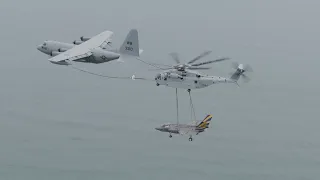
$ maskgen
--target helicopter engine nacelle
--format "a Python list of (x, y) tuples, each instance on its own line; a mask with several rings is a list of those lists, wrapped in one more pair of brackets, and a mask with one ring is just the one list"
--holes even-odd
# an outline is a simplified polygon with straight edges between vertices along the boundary
[(168, 75), (169, 78), (178, 79), (183, 79), (183, 77), (177, 74), (171, 73), (169, 74)]

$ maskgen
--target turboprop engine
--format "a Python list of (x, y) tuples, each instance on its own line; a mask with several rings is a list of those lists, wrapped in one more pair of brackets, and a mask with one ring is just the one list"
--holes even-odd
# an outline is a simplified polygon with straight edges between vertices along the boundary
[(53, 56), (55, 56), (61, 53), (61, 52), (56, 51), (52, 51), (50, 55)]
[(58, 52), (64, 52), (68, 50), (67, 48), (60, 48), (59, 47)]
[(169, 78), (178, 79), (183, 79), (183, 77), (179, 75), (174, 73), (170, 73), (169, 76)]
[(84, 42), (90, 39), (91, 38), (87, 37), (82, 36), (81, 35), (80, 40)]
[(73, 40), (73, 44), (78, 45), (82, 43), (83, 43), (83, 41), (79, 41), (75, 40), (74, 42)]
[(107, 62), (109, 61), (118, 59), (120, 56), (121, 55), (113, 52), (107, 51), (106, 51), (100, 48), (97, 48), (92, 50), (92, 58), (90, 58), (90, 62), (95, 63), (100, 63)]
[(183, 79), (183, 77), (175, 73), (171, 73), (167, 72), (169, 73), (165, 73), (164, 78), (167, 79), (165, 78), (179, 79)]

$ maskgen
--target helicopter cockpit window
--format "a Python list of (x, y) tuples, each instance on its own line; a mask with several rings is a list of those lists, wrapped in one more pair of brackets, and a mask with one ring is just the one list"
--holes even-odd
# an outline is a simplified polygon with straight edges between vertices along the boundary
[(46, 43), (44, 41), (43, 46), (46, 46)]

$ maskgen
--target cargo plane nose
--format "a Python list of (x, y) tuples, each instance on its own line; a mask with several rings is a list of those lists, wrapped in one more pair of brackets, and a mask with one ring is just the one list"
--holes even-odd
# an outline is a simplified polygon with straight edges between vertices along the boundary
[(37, 51), (38, 50), (42, 52), (44, 52), (43, 46), (42, 45), (38, 45), (37, 47)]

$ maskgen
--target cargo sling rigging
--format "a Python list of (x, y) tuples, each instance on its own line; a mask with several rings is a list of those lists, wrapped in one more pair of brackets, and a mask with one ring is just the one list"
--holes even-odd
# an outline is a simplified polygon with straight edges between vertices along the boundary
[[(190, 116), (191, 118), (191, 122), (192, 120), (196, 121), (196, 117), (195, 110), (192, 99), (191, 95), (190, 90), (188, 90), (190, 102), (190, 106), (191, 112), (190, 110), (191, 116)], [(179, 124), (179, 107), (178, 103), (179, 105), (178, 98), (178, 90), (176, 87), (176, 111), (177, 115), (176, 113), (177, 118), (176, 116), (177, 120), (177, 124)]]

